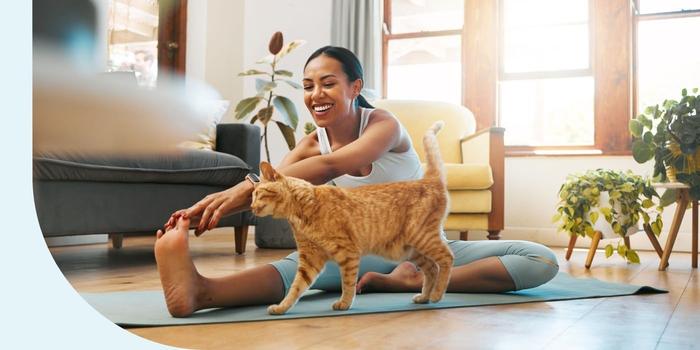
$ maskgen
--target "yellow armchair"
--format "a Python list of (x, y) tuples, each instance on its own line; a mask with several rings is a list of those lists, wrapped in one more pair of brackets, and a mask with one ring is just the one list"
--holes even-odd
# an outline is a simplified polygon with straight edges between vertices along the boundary
[(488, 231), (488, 239), (499, 239), (504, 225), (504, 159), (503, 128), (493, 127), (475, 132), (476, 125), (473, 114), (465, 107), (444, 102), (400, 100), (378, 100), (373, 103), (376, 107), (389, 111), (397, 117), (407, 130), (421, 160), (424, 161), (424, 153), (422, 145), (422, 137), (427, 129), (437, 120), (444, 120), (445, 126), (438, 136), (442, 157), (445, 164), (450, 200), (449, 214), (445, 223), (445, 230), (460, 231), (460, 239), (467, 240), (469, 230)]

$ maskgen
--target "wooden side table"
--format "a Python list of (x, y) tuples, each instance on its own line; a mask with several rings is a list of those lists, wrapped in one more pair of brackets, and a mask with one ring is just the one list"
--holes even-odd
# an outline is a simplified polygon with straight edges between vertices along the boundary
[[(585, 264), (585, 269), (590, 269), (594, 257), (600, 241), (603, 237), (601, 231), (595, 231), (588, 253)], [(655, 250), (660, 258), (664, 255), (660, 245), (649, 224), (644, 224), (643, 227), (646, 234)], [(571, 235), (565, 258), (568, 262), (571, 256), (578, 237), (577, 235)], [(624, 238), (625, 245), (629, 248), (631, 248), (629, 235)]]
[[(658, 269), (660, 271), (664, 271), (668, 265), (668, 261), (678, 234), (679, 229), (688, 206), (691, 201), (689, 193), (689, 186), (681, 183), (656, 183), (652, 185), (657, 188), (673, 189), (677, 189), (678, 193), (676, 201), (676, 208), (670, 228), (669, 235), (666, 242)], [(692, 268), (697, 268), (698, 262), (698, 201), (693, 199), (692, 204)]]

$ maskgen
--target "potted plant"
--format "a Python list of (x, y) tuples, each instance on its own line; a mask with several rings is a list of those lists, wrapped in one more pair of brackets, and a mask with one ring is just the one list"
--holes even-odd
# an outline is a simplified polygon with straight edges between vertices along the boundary
[[(597, 169), (567, 176), (565, 183), (561, 187), (558, 194), (560, 199), (553, 222), (559, 223), (558, 229), (573, 235), (593, 237), (596, 231), (600, 231), (605, 238), (623, 238), (639, 230), (638, 224), (641, 217), (645, 224), (649, 224), (654, 234), (658, 236), (662, 229), (663, 225), (661, 217), (662, 208), (659, 204), (655, 209), (653, 198), (658, 196), (649, 179), (645, 179), (629, 171), (625, 172), (613, 170)], [(611, 243), (605, 246), (606, 257), (610, 257), (615, 251), (626, 260), (633, 263), (639, 263), (639, 256), (635, 251), (618, 240), (616, 248)], [(654, 210), (657, 216), (652, 220), (650, 215)]]
[[(302, 40), (295, 40), (284, 46), (282, 32), (275, 32), (271, 38), (268, 47), (270, 54), (258, 60), (255, 64), (266, 64), (270, 66), (270, 70), (250, 69), (237, 75), (240, 76), (262, 76), (255, 79), (257, 94), (251, 97), (245, 98), (239, 102), (235, 108), (235, 118), (241, 120), (252, 114), (250, 123), (260, 122), (263, 126), (263, 132), (262, 136), (267, 160), (270, 163), (270, 158), (268, 142), (268, 127), (271, 121), (279, 128), (290, 150), (296, 146), (295, 133), (298, 123), (298, 116), (295, 104), (289, 98), (279, 95), (276, 90), (280, 83), (285, 83), (295, 89), (301, 89), (302, 85), (290, 79), (294, 76), (291, 71), (279, 69), (278, 65), (281, 59), (306, 42)], [(261, 102), (263, 107), (257, 109)]]
[[(634, 159), (639, 163), (644, 163), (654, 158), (654, 180), (661, 182), (669, 181), (673, 182), (678, 181), (690, 186), (690, 194), (693, 199), (700, 199), (700, 116), (698, 112), (700, 108), (700, 96), (696, 95), (699, 90), (695, 87), (689, 95), (686, 88), (682, 90), (680, 101), (666, 100), (660, 105), (647, 107), (644, 112), (629, 122), (629, 128), (634, 140), (632, 147)], [(667, 190), (662, 199), (662, 204), (666, 205), (676, 200), (676, 190)]]

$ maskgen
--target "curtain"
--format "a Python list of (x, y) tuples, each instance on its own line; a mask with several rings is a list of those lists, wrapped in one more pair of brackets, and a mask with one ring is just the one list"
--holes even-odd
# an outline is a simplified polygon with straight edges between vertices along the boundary
[(364, 71), (364, 95), (368, 98), (372, 99), (381, 96), (381, 72), (382, 66), (381, 53), (381, 26), (382, 22), (381, 7), (381, 0), (333, 0), (331, 40), (331, 45), (344, 47), (354, 52), (362, 64)]

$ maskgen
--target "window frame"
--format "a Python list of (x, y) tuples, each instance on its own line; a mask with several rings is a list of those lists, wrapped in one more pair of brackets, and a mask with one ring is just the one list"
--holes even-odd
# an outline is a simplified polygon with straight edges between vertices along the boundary
[[(458, 35), (463, 39), (463, 28), (461, 29), (444, 30), (430, 31), (412, 32), (393, 34), (391, 33), (392, 25), (392, 10), (391, 0), (383, 0), (383, 14), (382, 37), (382, 98), (386, 98), (388, 86), (388, 49), (389, 41), (394, 40), (411, 39), (437, 37), (453, 36)], [(461, 61), (462, 68), (464, 66), (464, 59), (462, 56)], [(462, 91), (464, 88), (464, 82), (462, 85)]]
[(638, 106), (639, 102), (638, 97), (639, 92), (638, 79), (637, 81), (638, 69), (637, 71), (639, 57), (638, 56), (638, 30), (639, 22), (642, 21), (665, 20), (679, 18), (696, 17), (700, 17), (700, 8), (691, 10), (686, 10), (666, 12), (661, 12), (641, 14), (639, 12), (641, 2), (645, 0), (633, 0), (634, 8), (634, 37), (633, 41), (634, 47), (634, 59), (633, 63), (635, 83), (633, 93), (633, 115), (635, 116), (639, 114)]
[[(594, 81), (594, 144), (589, 146), (506, 146), (506, 156), (522, 156), (631, 155), (631, 138), (628, 131), (628, 123), (636, 110), (636, 85), (635, 81), (636, 35), (634, 4), (629, 0), (589, 0), (591, 38), (589, 51), (591, 55), (589, 63)], [(464, 0), (464, 24), (461, 32), (462, 42), (462, 86), (463, 104), (474, 113), (478, 130), (498, 125), (498, 85), (502, 75), (501, 49), (502, 45), (502, 0)], [(391, 7), (390, 0), (384, 0), (384, 18), (382, 59), (383, 97), (386, 98), (388, 58), (386, 54), (388, 41), (390, 37)], [(615, 52), (615, 56), (608, 53)]]

